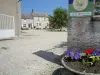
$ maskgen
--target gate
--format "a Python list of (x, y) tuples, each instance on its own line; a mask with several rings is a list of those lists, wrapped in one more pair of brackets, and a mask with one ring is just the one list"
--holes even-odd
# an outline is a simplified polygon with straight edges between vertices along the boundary
[(14, 17), (12, 16), (7, 15), (3, 14), (0, 14), (0, 39), (8, 38), (16, 36), (15, 35), (15, 28)]

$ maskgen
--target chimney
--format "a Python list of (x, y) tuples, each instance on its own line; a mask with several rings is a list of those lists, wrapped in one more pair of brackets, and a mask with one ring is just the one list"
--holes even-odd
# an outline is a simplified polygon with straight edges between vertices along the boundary
[(33, 8), (32, 10), (32, 14), (34, 12)]

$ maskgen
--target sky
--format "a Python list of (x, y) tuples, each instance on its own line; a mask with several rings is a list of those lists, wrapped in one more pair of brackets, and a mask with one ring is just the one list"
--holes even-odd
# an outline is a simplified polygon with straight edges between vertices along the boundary
[(68, 8), (68, 0), (22, 0), (22, 13), (31, 13), (32, 9), (36, 12), (45, 13), (50, 14), (48, 15), (53, 15), (53, 12), (55, 8), (60, 7), (64, 8)]

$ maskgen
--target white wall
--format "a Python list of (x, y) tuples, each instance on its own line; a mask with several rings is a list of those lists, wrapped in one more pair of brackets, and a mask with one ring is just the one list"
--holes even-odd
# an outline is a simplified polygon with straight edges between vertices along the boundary
[[(46, 27), (47, 25), (48, 23), (49, 25), (49, 19), (46, 17), (35, 17), (33, 18), (34, 22), (34, 26), (37, 28), (41, 28), (42, 29)], [(38, 26), (37, 24), (38, 22)], [(40, 24), (42, 25), (39, 25)]]
[(11, 29), (8, 29), (4, 30), (0, 30), (0, 39), (2, 39), (11, 37), (15, 37), (15, 30)]
[(28, 28), (28, 24), (32, 23), (32, 29), (33, 27), (33, 19), (22, 19), (22, 28), (24, 23), (25, 24), (26, 24), (27, 29)]
[(0, 14), (0, 39), (8, 38), (16, 36), (15, 35), (15, 25), (14, 16), (4, 15), (6, 14)]

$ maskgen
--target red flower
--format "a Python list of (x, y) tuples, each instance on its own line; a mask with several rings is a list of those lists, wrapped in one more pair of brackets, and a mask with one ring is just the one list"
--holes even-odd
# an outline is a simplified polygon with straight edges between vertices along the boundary
[(95, 51), (91, 48), (87, 49), (85, 52), (86, 54), (90, 54), (94, 52)]

